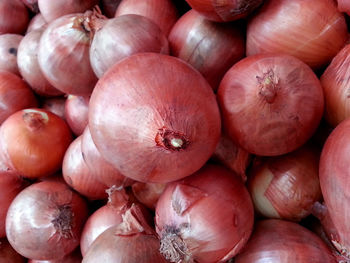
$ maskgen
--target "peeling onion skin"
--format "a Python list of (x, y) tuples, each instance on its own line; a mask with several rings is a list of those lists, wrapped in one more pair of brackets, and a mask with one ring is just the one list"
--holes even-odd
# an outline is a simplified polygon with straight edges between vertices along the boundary
[(90, 33), (86, 31), (83, 24), (89, 17), (92, 12), (84, 14), (76, 14), (66, 15), (55, 20), (47, 26), (42, 35), (39, 43), (38, 54), (38, 59), (41, 70), (48, 81), (57, 89), (67, 94), (78, 95), (89, 95), (92, 91), (97, 81), (97, 78), (92, 70), (89, 58), (90, 42)]
[[(349, 141), (350, 131), (350, 119), (346, 119), (335, 128), (327, 139), (322, 151), (320, 162), (319, 174), (320, 178), (320, 184), (325, 204), (329, 213), (328, 214), (334, 226), (332, 231), (334, 234), (330, 237), (333, 244), (339, 251), (350, 259), (350, 226), (348, 222), (348, 216), (350, 212), (349, 185), (348, 180), (350, 173), (349, 164), (349, 157), (350, 145)], [(325, 231), (330, 232), (327, 227)]]
[(261, 215), (268, 218), (272, 218), (283, 219), (293, 221), (299, 221), (307, 216), (311, 213), (313, 204), (321, 199), (321, 192), (318, 175), (319, 157), (319, 152), (309, 146), (304, 146), (286, 155), (263, 158), (260, 162), (252, 167), (248, 174), (248, 188), (251, 194), (256, 211)]
[(67, 123), (75, 135), (78, 136), (82, 135), (82, 134), (88, 123), (88, 118), (89, 96), (82, 96), (68, 95), (68, 96), (65, 103), (65, 114)]
[(309, 1), (299, 0), (292, 1), (288, 0), (271, 0), (266, 2), (256, 15), (248, 22), (247, 35), (247, 56), (263, 53), (285, 53), (297, 57), (314, 69), (317, 69), (328, 64), (334, 56), (338, 53), (345, 43), (348, 37), (347, 28), (344, 16), (337, 9), (333, 0), (313, 0)]
[(127, 14), (134, 14), (141, 15), (148, 18), (158, 25), (166, 36), (168, 36), (171, 29), (177, 20), (178, 18), (178, 12), (174, 4), (171, 0), (150, 0), (146, 1), (142, 0), (122, 0), (115, 13), (115, 17)]
[(245, 56), (245, 38), (242, 32), (239, 30), (238, 25), (226, 23), (218, 23), (212, 22), (206, 19), (194, 10), (190, 10), (178, 20), (172, 29), (169, 36), (169, 41), (172, 55), (176, 56), (190, 64), (200, 72), (206, 79), (212, 87), (214, 91), (216, 91), (223, 76), (229, 68)]
[(335, 263), (337, 262), (326, 244), (316, 235), (307, 229), (293, 222), (275, 219), (268, 219), (256, 223), (255, 229), (249, 241), (243, 250), (235, 259), (235, 263), (256, 263), (260, 262), (279, 263), (307, 263), (311, 262), (318, 263)]
[(274, 156), (283, 154), (293, 151), (305, 143), (313, 134), (316, 130), (322, 117), (324, 108), (324, 98), (320, 81), (310, 67), (298, 59), (288, 55), (278, 54), (261, 54), (242, 59), (227, 72), (220, 84), (218, 92), (218, 100), (222, 115), (224, 129), (227, 134), (244, 149), (253, 154), (265, 156)]
[(79, 244), (81, 231), (88, 214), (88, 210), (86, 202), (81, 196), (74, 192), (65, 183), (50, 181), (36, 183), (28, 187), (16, 196), (9, 209), (6, 220), (6, 233), (9, 241), (16, 251), (27, 258), (43, 260), (59, 259), (73, 251)]
[(38, 13), (32, 18), (27, 28), (26, 34), (33, 30), (44, 28), (48, 25), (47, 24), (43, 17), (40, 13)]
[(254, 220), (254, 214), (252, 201), (247, 190), (239, 177), (225, 168), (215, 165), (207, 165), (194, 174), (181, 180), (168, 184), (165, 190), (158, 201), (156, 209), (156, 230), (161, 240), (161, 253), (171, 262), (199, 262), (203, 263), (224, 262), (235, 256), (245, 245), (252, 231)]
[(3, 34), (1, 35), (0, 36), (0, 70), (2, 70), (10, 72), (19, 75), (19, 72), (17, 64), (17, 53), (18, 47), (23, 37), (22, 35), (14, 34)]
[(221, 124), (218, 106), (212, 89), (199, 72), (178, 58), (155, 53), (140, 53), (131, 56), (114, 65), (98, 82), (91, 96), (89, 111), (89, 126), (92, 138), (103, 158), (110, 163), (122, 173), (135, 180), (143, 182), (155, 182), (164, 183), (185, 177), (200, 169), (210, 157), (214, 151), (220, 135)]
[(15, 251), (6, 239), (7, 238), (4, 238), (0, 239), (0, 262), (9, 263), (23, 263), (27, 262), (27, 260)]
[(11, 33), (18, 34), (22, 34), (26, 29), (29, 22), (29, 15), (28, 11), (26, 7), (21, 0), (2, 0), (0, 3), (0, 34)]

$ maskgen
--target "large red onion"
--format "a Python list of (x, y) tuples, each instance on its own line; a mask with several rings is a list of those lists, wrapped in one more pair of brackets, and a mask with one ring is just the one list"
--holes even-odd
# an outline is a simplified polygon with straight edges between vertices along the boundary
[(240, 178), (228, 170), (220, 166), (211, 165), (207, 165), (194, 174), (179, 181), (168, 184), (165, 190), (158, 201), (156, 209), (156, 229), (161, 241), (161, 253), (171, 262), (199, 262), (203, 263), (222, 262), (228, 260), (237, 254), (243, 247), (246, 243), (252, 231), (254, 219), (253, 205), (248, 192)]
[(112, 67), (98, 82), (90, 100), (89, 115), (89, 125), (92, 138), (102, 156), (122, 173), (135, 180), (146, 182), (167, 182), (182, 178), (191, 174), (200, 168), (210, 157), (214, 151), (220, 135), (220, 115), (213, 91), (201, 74), (181, 60), (170, 56), (153, 53), (139, 53), (123, 60)]
[(23, 37), (22, 35), (14, 34), (3, 34), (1, 35), (0, 36), (0, 70), (2, 70), (10, 72), (19, 75), (19, 72), (17, 64), (17, 53), (18, 47)]
[(28, 11), (26, 7), (21, 0), (0, 0), (0, 34), (11, 33), (21, 34), (25, 31), (29, 22), (29, 16)]
[(150, 0), (146, 1), (142, 0), (122, 0), (115, 13), (115, 17), (127, 14), (134, 14), (143, 16), (148, 18), (158, 25), (167, 37), (171, 29), (177, 20), (178, 18), (178, 13), (176, 8), (172, 0)]
[(344, 16), (338, 11), (334, 0), (292, 0), (268, 0), (257, 15), (253, 16), (252, 20), (248, 23), (247, 34), (247, 56), (262, 53), (285, 53), (296, 57), (306, 63), (313, 68), (318, 68), (327, 64), (339, 51), (345, 43), (348, 37), (347, 28)]
[(73, 251), (79, 244), (80, 238), (80, 234), (88, 212), (86, 202), (78, 194), (74, 192), (64, 183), (50, 181), (46, 181), (31, 185), (18, 194), (10, 206), (8, 212), (6, 220), (6, 233), (10, 243), (18, 253), (28, 258), (42, 260), (59, 259)]
[(48, 81), (57, 89), (67, 94), (82, 95), (87, 95), (91, 93), (96, 83), (97, 79), (91, 67), (89, 58), (90, 42), (90, 33), (86, 28), (84, 24), (92, 14), (90, 11), (85, 14), (72, 14), (61, 17), (50, 23), (43, 33), (40, 40), (38, 51), (38, 59), (41, 70)]
[(5, 238), (1, 239), (0, 240), (0, 262), (5, 263), (25, 263), (27, 262), (26, 259), (16, 252)]
[(262, 262), (277, 263), (331, 263), (337, 263), (331, 251), (327, 246), (319, 237), (307, 229), (295, 223), (276, 219), (271, 219), (258, 222), (255, 227), (255, 229), (249, 241), (243, 250), (235, 259), (235, 263), (258, 263)]
[(304, 63), (298, 59), (288, 55), (278, 54), (262, 54), (245, 58), (238, 62), (225, 74), (218, 91), (218, 98), (222, 113), (223, 125), (229, 136), (250, 153), (267, 156), (279, 155), (287, 153), (296, 149), (302, 145), (310, 138), (317, 128), (322, 117), (324, 101), (321, 84), (314, 72)]
[[(102, 24), (102, 28), (95, 28), (96, 32), (92, 41), (90, 51), (90, 57), (91, 65), (97, 77), (101, 78), (106, 71), (117, 62), (133, 54), (144, 52), (151, 52), (167, 54), (169, 53), (168, 39), (157, 25), (149, 19), (140, 15), (128, 14), (100, 22), (96, 21), (91, 22), (93, 27), (95, 23)], [(101, 20), (98, 17), (97, 20)]]
[(88, 116), (89, 96), (82, 96), (68, 95), (68, 96), (65, 103), (65, 114), (66, 120), (69, 126), (75, 135), (78, 136), (82, 134), (88, 123)]
[(26, 34), (33, 30), (44, 28), (48, 25), (47, 24), (43, 17), (40, 13), (38, 13), (32, 18), (27, 28)]

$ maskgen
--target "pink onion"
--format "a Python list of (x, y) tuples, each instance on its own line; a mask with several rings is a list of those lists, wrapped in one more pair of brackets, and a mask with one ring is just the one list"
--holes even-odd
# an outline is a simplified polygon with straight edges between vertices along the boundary
[(2, 34), (4, 35), (0, 35), (0, 70), (2, 70), (10, 72), (19, 75), (19, 72), (17, 64), (17, 53), (18, 47), (23, 37), (22, 35), (14, 34)]
[(89, 99), (91, 99), (87, 96), (82, 96), (68, 95), (68, 96), (65, 103), (65, 114), (66, 120), (69, 126), (75, 135), (78, 136), (82, 134), (84, 130), (88, 123), (88, 111)]

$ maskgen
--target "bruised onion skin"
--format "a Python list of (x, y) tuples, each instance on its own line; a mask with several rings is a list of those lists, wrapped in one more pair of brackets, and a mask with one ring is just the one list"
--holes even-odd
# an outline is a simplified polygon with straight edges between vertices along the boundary
[(6, 220), (6, 233), (9, 241), (16, 251), (27, 258), (43, 260), (59, 259), (73, 251), (79, 244), (81, 231), (88, 214), (88, 210), (85, 200), (80, 196), (74, 192), (64, 183), (51, 181), (46, 181), (31, 185), (18, 194), (10, 206)]
[(15, 251), (9, 243), (6, 238), (2, 238), (1, 240), (0, 238), (0, 262), (7, 263), (23, 263), (27, 262), (27, 260)]
[(224, 128), (228, 135), (242, 147), (249, 152), (257, 155), (268, 156), (274, 156), (283, 154), (293, 151), (305, 143), (317, 129), (323, 114), (324, 100), (322, 88), (319, 80), (311, 68), (298, 59), (288, 55), (280, 54), (261, 54), (242, 59), (237, 63), (225, 74), (218, 91), (218, 99), (222, 115)]
[(48, 25), (47, 24), (43, 17), (40, 13), (38, 13), (32, 18), (27, 28), (26, 34), (30, 32), (31, 31), (38, 29), (44, 28)]
[(0, 34), (12, 33), (19, 34), (23, 33), (26, 29), (29, 22), (29, 15), (28, 11), (26, 7), (21, 0), (2, 0), (0, 3)]
[(104, 159), (109, 162), (123, 174), (135, 180), (145, 182), (157, 182), (164, 183), (185, 177), (198, 170), (210, 157), (214, 151), (220, 135), (221, 124), (219, 111), (215, 96), (210, 86), (200, 74), (189, 65), (177, 58), (165, 55), (153, 53), (141, 53), (131, 56), (114, 65), (98, 82), (90, 99), (89, 114), (89, 127), (93, 141)]
[(19, 75), (19, 72), (17, 64), (17, 53), (18, 47), (23, 37), (22, 35), (14, 34), (3, 34), (1, 35), (0, 36), (0, 70), (2, 70), (10, 72)]
[(57, 89), (67, 94), (80, 95), (89, 95), (92, 91), (96, 83), (97, 79), (91, 67), (89, 58), (90, 42), (90, 32), (86, 30), (84, 23), (92, 13), (88, 12), (85, 14), (76, 14), (66, 15), (55, 20), (47, 26), (42, 35), (39, 43), (38, 54), (38, 59), (41, 70), (48, 81)]
[(199, 262), (203, 263), (222, 262), (226, 261), (235, 256), (243, 247), (247, 241), (252, 231), (254, 220), (254, 214), (252, 202), (248, 192), (240, 178), (225, 168), (215, 165), (207, 165), (194, 174), (181, 180), (168, 184), (165, 190), (158, 201), (156, 209), (156, 230), (161, 240), (161, 245), (160, 252), (171, 262)]
[(88, 116), (89, 96), (82, 96), (68, 95), (65, 105), (65, 112), (66, 120), (69, 126), (73, 132), (76, 136), (80, 136), (82, 134), (88, 123)]
[(311, 262), (318, 263), (335, 263), (337, 262), (326, 244), (316, 235), (307, 229), (293, 222), (275, 219), (268, 219), (256, 223), (255, 229), (249, 241), (243, 250), (235, 259), (235, 263), (256, 263), (260, 262), (279, 263), (307, 263)]
[(101, 28), (96, 30), (91, 44), (90, 53), (90, 57), (91, 65), (97, 77), (101, 78), (106, 71), (117, 62), (133, 54), (144, 52), (151, 52), (167, 54), (169, 53), (169, 47), (167, 38), (158, 26), (148, 18), (139, 15), (129, 14), (107, 20)]
[(127, 14), (134, 14), (143, 16), (148, 18), (158, 25), (165, 35), (168, 36), (171, 29), (177, 20), (178, 18), (178, 12), (174, 4), (171, 0), (150, 0), (146, 1), (140, 0), (122, 0), (116, 11), (115, 16), (116, 17)]
[(70, 130), (65, 121), (56, 115), (46, 110), (33, 108), (21, 110), (11, 115), (0, 127), (0, 144), (9, 161), (10, 167), (13, 167), (15, 171), (19, 172), (22, 176), (30, 178), (37, 178), (50, 175), (59, 170), (61, 166), (65, 152), (72, 140), (72, 136)]
[(287, 0), (271, 0), (266, 2), (260, 10), (258, 14), (253, 17), (248, 24), (247, 33), (247, 56), (263, 53), (283, 53), (291, 55), (298, 58), (310, 66), (315, 69), (319, 68), (327, 64), (338, 53), (345, 43), (348, 37), (347, 28), (344, 16), (338, 10), (333, 0), (309, 0), (311, 1), (297, 0), (293, 1)]
[(44, 96), (56, 96), (64, 94), (52, 86), (48, 81), (43, 74), (39, 65), (38, 58), (38, 52), (39, 42), (42, 35), (44, 29), (38, 29), (30, 32), (26, 34), (19, 45), (18, 50), (18, 54), (16, 59), (16, 63), (18, 63), (18, 67), (21, 75), (24, 79), (37, 94)]
[(172, 29), (169, 36), (169, 41), (172, 55), (180, 58), (196, 68), (207, 80), (214, 90), (217, 90), (219, 84), (222, 78), (228, 69), (245, 55), (245, 38), (242, 32), (239, 30), (237, 25), (229, 23), (218, 23), (210, 21), (206, 19), (194, 10), (190, 10), (178, 20)]
[(295, 221), (299, 221), (307, 216), (311, 213), (313, 204), (321, 199), (321, 191), (319, 183), (318, 171), (319, 161), (319, 152), (309, 146), (303, 146), (297, 150), (285, 155), (272, 157), (267, 157), (255, 163), (249, 173), (248, 188), (251, 194), (256, 211), (260, 214), (266, 217)]
[(264, 0), (186, 0), (187, 3), (195, 10), (208, 19), (213, 21), (220, 22), (226, 22), (240, 19), (245, 17), (262, 4)]
[(350, 173), (349, 164), (349, 157), (350, 145), (349, 141), (350, 131), (350, 119), (346, 119), (335, 128), (327, 139), (322, 151), (320, 162), (319, 174), (320, 178), (320, 184), (326, 207), (329, 213), (330, 219), (333, 223), (334, 227), (333, 233), (330, 238), (334, 246), (344, 255), (350, 259), (350, 226), (348, 222), (348, 215), (350, 212), (349, 185), (348, 180)]

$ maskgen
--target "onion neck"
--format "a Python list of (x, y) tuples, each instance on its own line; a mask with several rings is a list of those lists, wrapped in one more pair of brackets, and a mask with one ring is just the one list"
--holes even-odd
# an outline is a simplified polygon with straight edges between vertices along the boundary
[(264, 98), (267, 103), (271, 104), (274, 102), (277, 95), (278, 88), (278, 84), (279, 80), (271, 68), (268, 72), (264, 73), (262, 77), (258, 76), (256, 77), (260, 88), (259, 91), (259, 95)]
[(31, 131), (35, 131), (40, 129), (45, 126), (48, 122), (49, 121), (49, 117), (47, 113), (40, 111), (32, 109), (23, 110), (23, 112), (24, 112), (22, 116), (24, 122)]
[(157, 145), (171, 151), (177, 151), (182, 150), (187, 148), (189, 144), (189, 141), (184, 134), (170, 130), (165, 127), (161, 127), (163, 128), (159, 129), (157, 135), (156, 133), (155, 141)]
[(71, 238), (73, 235), (71, 225), (72, 227), (73, 219), (73, 214), (70, 206), (68, 205), (61, 205), (63, 206), (59, 206), (57, 216), (51, 221), (56, 229), (56, 233), (57, 231), (61, 237), (67, 238)]

